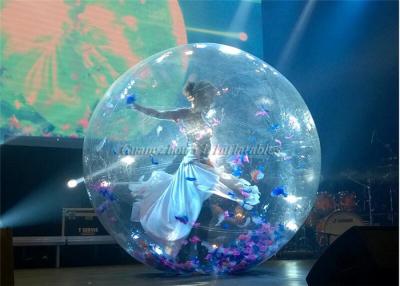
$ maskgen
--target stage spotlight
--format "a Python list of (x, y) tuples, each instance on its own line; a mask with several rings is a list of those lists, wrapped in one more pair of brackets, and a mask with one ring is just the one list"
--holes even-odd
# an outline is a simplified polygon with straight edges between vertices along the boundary
[(239, 39), (242, 41), (247, 41), (248, 39), (248, 34), (245, 32), (240, 32), (239, 35)]
[(68, 181), (67, 184), (68, 188), (75, 188), (78, 184), (77, 180), (73, 179), (72, 179)]
[(76, 187), (78, 186), (76, 185), (78, 185), (84, 181), (84, 178), (83, 177), (76, 179), (72, 179), (68, 180), (66, 184), (68, 188), (72, 189)]

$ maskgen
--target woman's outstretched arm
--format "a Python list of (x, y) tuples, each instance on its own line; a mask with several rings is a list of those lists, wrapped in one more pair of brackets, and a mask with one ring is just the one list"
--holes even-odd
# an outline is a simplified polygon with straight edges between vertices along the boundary
[(181, 109), (169, 111), (160, 111), (150, 108), (142, 106), (137, 104), (133, 104), (133, 108), (142, 113), (155, 118), (169, 120), (173, 120), (175, 121), (184, 116), (188, 109)]

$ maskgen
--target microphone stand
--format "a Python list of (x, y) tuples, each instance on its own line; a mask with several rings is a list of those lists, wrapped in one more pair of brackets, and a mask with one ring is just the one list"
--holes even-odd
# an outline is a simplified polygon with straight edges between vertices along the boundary
[(369, 225), (372, 226), (373, 224), (372, 205), (372, 198), (371, 187), (371, 183), (370, 179), (367, 180), (367, 184), (365, 184), (355, 179), (348, 175), (346, 177), (352, 182), (361, 186), (365, 188), (368, 197), (368, 201), (369, 219)]
[[(390, 144), (387, 144), (378, 138), (375, 138), (376, 130), (373, 130), (371, 138), (371, 145), (373, 144), (374, 140), (375, 140), (388, 151), (388, 153), (390, 156), (390, 160), (397, 159), (395, 154)], [(390, 213), (390, 219), (393, 226), (394, 223), (394, 217), (393, 198), (393, 191), (391, 185), (389, 188)], [(393, 173), (393, 166), (391, 162), (390, 164), (388, 175)]]

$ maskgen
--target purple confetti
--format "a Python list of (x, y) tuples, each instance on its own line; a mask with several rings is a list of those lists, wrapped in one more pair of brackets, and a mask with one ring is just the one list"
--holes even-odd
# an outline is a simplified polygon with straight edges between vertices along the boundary
[(244, 190), (241, 190), (241, 193), (244, 198), (247, 198), (251, 195), (249, 193)]
[(260, 106), (260, 110), (257, 111), (255, 115), (258, 117), (263, 117), (268, 116), (269, 118), (269, 112), (264, 106)]
[(231, 162), (232, 164), (237, 165), (243, 165), (242, 159), (241, 155), (235, 155)]
[(212, 121), (211, 125), (214, 127), (219, 125), (221, 122), (219, 119), (213, 118)]
[(197, 236), (196, 235), (192, 236), (189, 240), (190, 242), (194, 244), (195, 243), (197, 243), (201, 241), (201, 239)]
[[(147, 263), (154, 266), (162, 266), (166, 269), (177, 271), (179, 273), (191, 273), (195, 272), (208, 273), (215, 272), (220, 274), (244, 270), (249, 267), (257, 264), (266, 258), (274, 255), (279, 248), (286, 242), (285, 233), (286, 229), (281, 223), (273, 226), (269, 223), (262, 223), (255, 228), (257, 229), (248, 230), (240, 234), (238, 238), (230, 242), (229, 246), (219, 245), (212, 245), (212, 247), (205, 247), (209, 250), (204, 255), (202, 260), (197, 256), (190, 256), (184, 261), (179, 261), (169, 255), (156, 252), (146, 240), (141, 241), (143, 245), (140, 251), (131, 251), (135, 257), (139, 257)], [(193, 236), (189, 239), (190, 243), (196, 244), (202, 240), (197, 236)], [(188, 240), (184, 240), (182, 244), (187, 244)]]
[(195, 228), (198, 228), (200, 225), (200, 223), (198, 222), (194, 223), (191, 225)]
[(230, 217), (230, 216), (228, 211), (224, 211), (224, 217), (225, 219)]

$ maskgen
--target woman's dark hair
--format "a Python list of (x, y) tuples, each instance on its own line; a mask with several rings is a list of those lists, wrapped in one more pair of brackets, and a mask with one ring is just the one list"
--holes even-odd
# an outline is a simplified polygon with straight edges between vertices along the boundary
[(213, 103), (214, 99), (214, 98), (218, 93), (218, 91), (216, 87), (209, 82), (207, 81), (200, 81), (196, 82), (192, 81), (188, 81), (185, 86), (184, 89), (184, 93), (188, 94), (194, 98), (195, 105), (209, 106)]

